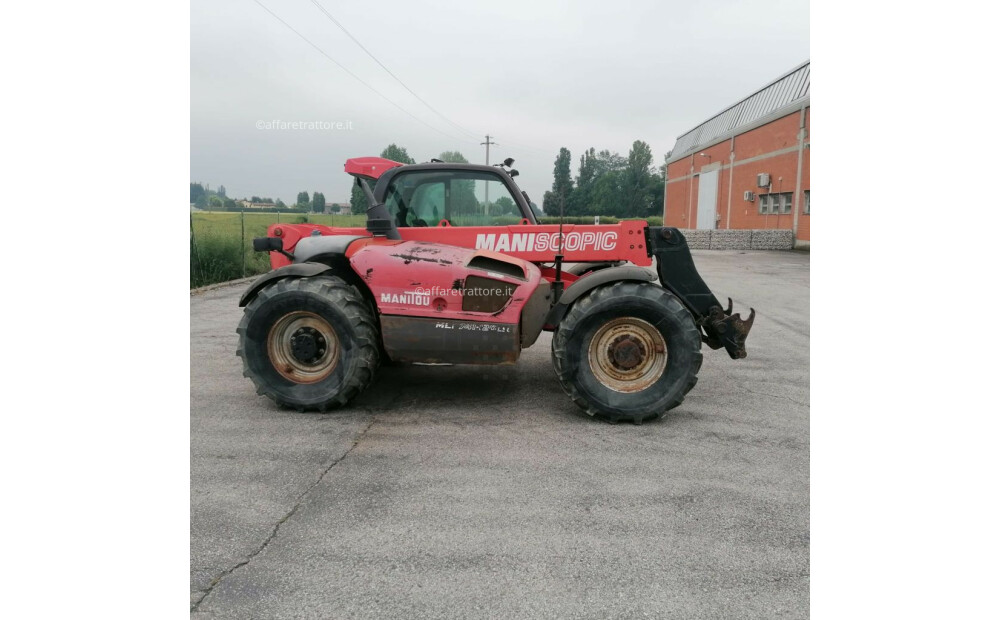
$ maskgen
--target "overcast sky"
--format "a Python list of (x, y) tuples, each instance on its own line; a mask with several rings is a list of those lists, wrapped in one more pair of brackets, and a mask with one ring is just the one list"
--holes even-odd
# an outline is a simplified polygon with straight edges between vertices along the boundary
[[(399, 107), (394, 106), (344, 71), (252, 0), (195, 0), (191, 6), (191, 181), (226, 186), (229, 197), (269, 196), (293, 203), (298, 191), (321, 191), (331, 203), (348, 200), (351, 180), (342, 170), (346, 158), (378, 154), (389, 142), (404, 146), (419, 163), (448, 150), (458, 150), (473, 162), (485, 162), (484, 137), (488, 132), (499, 145), (491, 148), (491, 164), (511, 156), (521, 173), (516, 181), (539, 204), (552, 183), (553, 162), (561, 145), (572, 150), (575, 176), (580, 153), (591, 146), (626, 154), (636, 138), (650, 143), (658, 166), (679, 135), (809, 58), (809, 6), (807, 1), (716, 0), (712, 3), (583, 1), (570, 3), (441, 1), (431, 4), (386, 0), (376, 3), (316, 0), (403, 83), (452, 122), (444, 121), (394, 80), (309, 0), (259, 0), (270, 10), (331, 57)], [(260, 122), (349, 122), (351, 129), (257, 129)]]

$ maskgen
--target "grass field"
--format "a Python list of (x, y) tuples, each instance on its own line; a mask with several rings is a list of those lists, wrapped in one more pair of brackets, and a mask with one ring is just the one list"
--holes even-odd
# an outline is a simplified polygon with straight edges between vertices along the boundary
[(270, 268), (268, 254), (252, 252), (252, 238), (265, 236), (268, 226), (275, 223), (312, 223), (330, 226), (356, 227), (365, 225), (365, 215), (282, 214), (273, 213), (193, 212), (191, 216), (191, 258), (190, 287), (194, 288), (267, 272)]

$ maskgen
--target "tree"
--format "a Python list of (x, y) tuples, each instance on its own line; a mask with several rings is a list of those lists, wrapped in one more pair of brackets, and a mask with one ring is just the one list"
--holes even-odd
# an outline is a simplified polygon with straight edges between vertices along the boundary
[(648, 144), (640, 140), (635, 140), (629, 152), (622, 182), (624, 217), (638, 217), (646, 214), (649, 209), (649, 195), (648, 188), (653, 176), (651, 169), (653, 158), (651, 150)]
[(221, 185), (220, 185), (216, 193), (219, 197), (224, 199), (227, 197), (226, 194), (226, 190), (225, 186)]
[(208, 203), (211, 209), (219, 209), (223, 208), (224, 204), (223, 200), (217, 196), (210, 196)]
[(205, 190), (203, 186), (199, 183), (190, 183), (190, 203), (198, 203), (199, 198), (201, 198), (205, 194)]
[(622, 182), (624, 175), (623, 170), (610, 170), (601, 175), (595, 182), (592, 195), (592, 201), (587, 215), (607, 215), (617, 217), (624, 217), (624, 212), (622, 198)]
[(589, 186), (595, 179), (597, 171), (597, 155), (593, 146), (581, 155), (580, 162), (579, 174), (577, 178), (577, 184), (578, 188)]
[(410, 157), (405, 148), (397, 146), (396, 144), (391, 144), (381, 151), (380, 157), (404, 164), (412, 164), (416, 163), (415, 160)]
[(587, 153), (581, 169), (581, 178), (583, 182), (583, 188), (580, 195), (574, 201), (577, 215), (598, 215), (623, 216), (623, 211), (621, 190), (623, 172), (627, 163), (626, 158), (608, 150), (597, 151), (590, 149)]
[(500, 196), (490, 207), (490, 214), (494, 216), (515, 215), (515, 216), (520, 215), (520, 213), (515, 202), (508, 196)]
[(441, 153), (438, 157), (441, 161), (452, 163), (469, 163), (467, 159), (458, 151), (446, 151)]
[(616, 152), (613, 153), (607, 150), (601, 150), (597, 155), (595, 159), (595, 176), (601, 176), (609, 172), (623, 170), (626, 164), (626, 159)]
[(577, 186), (572, 195), (566, 210), (567, 214), (578, 215), (587, 214), (589, 211), (597, 168), (597, 156), (594, 147), (592, 147), (581, 155), (579, 173), (576, 179)]
[[(453, 180), (451, 186), (451, 207), (453, 213), (468, 213), (480, 211), (480, 206), (475, 194), (475, 181), (471, 180)], [(467, 159), (458, 151), (445, 151), (440, 154), (438, 158), (445, 162), (454, 163), (469, 163)], [(491, 214), (498, 214), (494, 206), (491, 210)]]
[(306, 207), (309, 204), (310, 200), (308, 192), (304, 191), (298, 193), (296, 203), (297, 207), (302, 208)]
[(543, 200), (542, 207), (545, 212), (551, 214), (558, 214), (558, 207), (555, 202), (555, 198), (554, 193), (550, 190), (546, 190), (543, 195)]
[[(352, 214), (365, 214), (369, 206), (367, 198), (362, 188), (355, 183), (352, 188), (351, 198), (350, 201)], [(362, 182), (366, 182), (363, 179)]]
[(663, 212), (665, 185), (665, 179), (663, 175), (654, 175), (647, 187), (647, 200), (648, 208), (646, 212), (641, 215), (646, 216), (655, 215), (662, 216)]
[(667, 168), (667, 162), (670, 156), (670, 151), (664, 157), (664, 161), (662, 165), (657, 168), (658, 173), (654, 175), (649, 187), (649, 198), (652, 210), (650, 215), (657, 215), (662, 216), (663, 210), (665, 191)]
[(276, 208), (282, 209), (286, 209), (287, 205), (279, 198), (280, 199), (277, 199), (275, 204)]
[(314, 192), (312, 199), (312, 208), (313, 212), (320, 213), (324, 212), (325, 206), (325, 197), (323, 193)]
[(554, 180), (551, 193), (547, 192), (543, 201), (543, 209), (548, 213), (563, 213), (573, 191), (573, 182), (570, 170), (571, 152), (562, 146), (554, 163)]

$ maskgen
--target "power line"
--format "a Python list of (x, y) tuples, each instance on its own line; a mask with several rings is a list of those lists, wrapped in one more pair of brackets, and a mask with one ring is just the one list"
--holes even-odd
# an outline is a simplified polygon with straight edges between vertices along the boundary
[(476, 134), (455, 123), (432, 106), (426, 101), (418, 95), (399, 78), (393, 73), (377, 58), (356, 38), (331, 14), (316, 0), (310, 0), (323, 14), (339, 28), (387, 73), (401, 85), (405, 89), (418, 100), (439, 117), (457, 129), (474, 137)]
[(452, 139), (467, 142), (474, 142), (466, 138), (459, 138), (443, 131), (414, 115), (365, 82), (359, 77), (330, 56), (315, 44), (283, 20), (258, 0), (253, 0), (257, 4), (325, 57), (367, 88), (389, 103), (415, 120), (434, 130)]
[[(457, 129), (466, 133), (472, 136), (478, 136), (475, 132), (470, 131), (452, 121), (422, 98), (409, 87), (376, 57), (355, 37), (317, 0), (309, 0), (330, 20), (337, 26), (388, 74), (413, 96), (439, 117)], [(514, 146), (549, 154), (550, 151), (512, 142), (508, 140), (508, 143)]]

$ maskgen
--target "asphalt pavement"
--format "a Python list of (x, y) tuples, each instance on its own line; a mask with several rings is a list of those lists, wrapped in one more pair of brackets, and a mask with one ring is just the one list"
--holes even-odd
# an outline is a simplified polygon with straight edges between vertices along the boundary
[(694, 251), (697, 268), (718, 297), (732, 296), (737, 311), (758, 310), (744, 361), (707, 349), (697, 385), (680, 407), (651, 423), (611, 425), (585, 416), (564, 394), (551, 367), (548, 332), (511, 367), (405, 366), (383, 368), (372, 387), (343, 410), (322, 414), (285, 411), (255, 392), (236, 355), (241, 284), (195, 293), (191, 296), (191, 616), (200, 618), (807, 618), (809, 609), (809, 255), (795, 252)]

